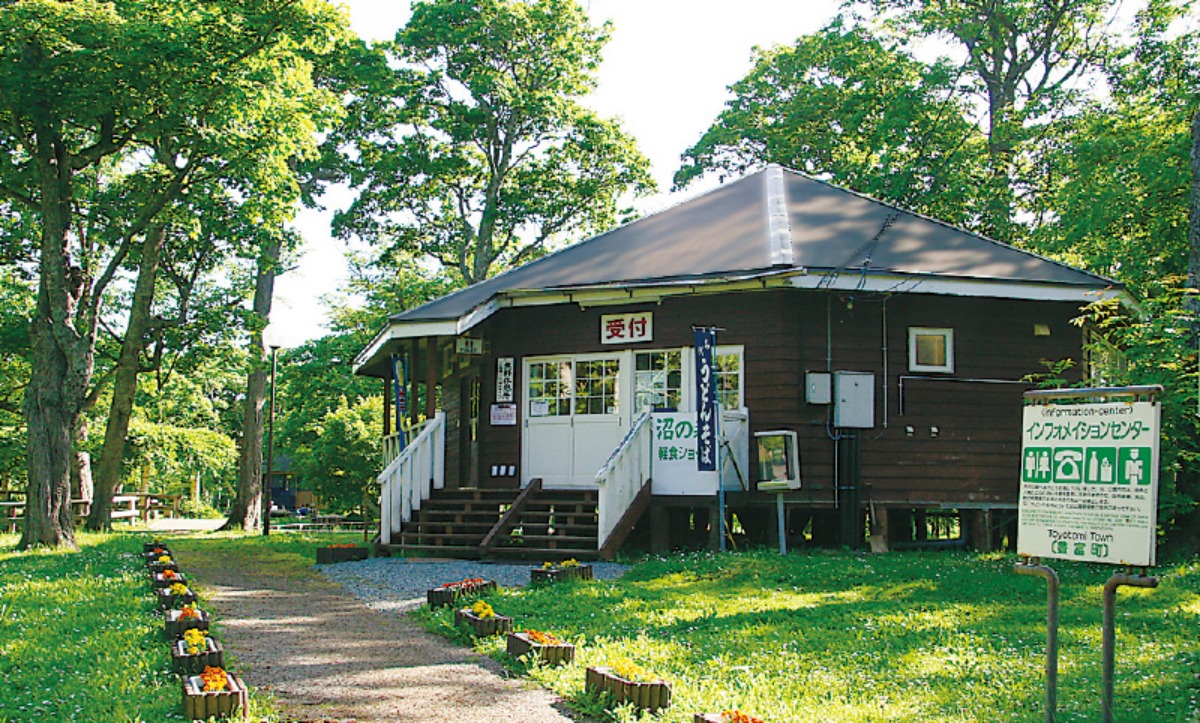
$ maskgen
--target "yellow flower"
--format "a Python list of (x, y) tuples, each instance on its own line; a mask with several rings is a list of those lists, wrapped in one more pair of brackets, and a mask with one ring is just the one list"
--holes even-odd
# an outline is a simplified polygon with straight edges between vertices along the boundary
[(170, 556), (165, 554), (157, 557), (157, 562), (165, 564), (172, 562)]
[(196, 654), (206, 647), (205, 641), (207, 633), (194, 627), (184, 631), (183, 637), (188, 654)]
[(188, 588), (185, 584), (181, 583), (173, 583), (169, 589), (171, 594), (174, 595), (181, 596), (185, 595), (189, 592)]
[(580, 563), (574, 558), (570, 558), (562, 562), (560, 566), (564, 568), (578, 567)]
[(494, 610), (490, 604), (482, 600), (480, 600), (475, 602), (471, 609), (476, 616), (480, 618), (491, 618), (495, 616)]

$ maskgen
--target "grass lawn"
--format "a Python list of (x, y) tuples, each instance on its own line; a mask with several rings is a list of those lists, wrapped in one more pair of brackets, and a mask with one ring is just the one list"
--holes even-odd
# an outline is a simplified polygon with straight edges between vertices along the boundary
[[(691, 722), (692, 712), (736, 709), (773, 721), (1041, 721), (1044, 715), (1045, 581), (1012, 573), (1015, 557), (949, 552), (913, 552), (878, 555), (812, 552), (780, 556), (766, 552), (722, 555), (699, 553), (641, 562), (619, 581), (578, 583), (501, 591), (488, 597), (498, 614), (514, 616), (517, 629), (536, 628), (582, 644), (574, 667), (528, 669), (531, 676), (589, 713), (602, 713), (603, 703), (583, 694), (584, 667), (628, 661), (674, 683), (672, 708), (652, 720)], [(1120, 589), (1117, 608), (1116, 719), (1122, 721), (1200, 721), (1200, 560), (1157, 570), (1163, 580), (1157, 590)], [(1065, 563), (1057, 565), (1061, 580), (1058, 721), (1098, 721), (1101, 717), (1101, 588), (1113, 568)], [(417, 613), (430, 627), (465, 640), (465, 634), (452, 629), (450, 610)], [(474, 641), (479, 650), (504, 658), (501, 638)], [(611, 715), (621, 721), (638, 719), (629, 709)]]
[[(183, 720), (179, 679), (170, 673), (169, 647), (162, 637), (162, 618), (155, 608), (148, 577), (141, 554), (142, 542), (154, 539), (148, 531), (105, 534), (77, 533), (81, 550), (14, 552), (17, 536), (0, 533), (0, 723), (32, 721), (145, 722)], [(307, 569), (319, 544), (353, 541), (354, 535), (336, 534), (315, 535), (288, 533), (268, 538), (227, 536), (204, 542), (179, 540), (177, 547), (200, 545), (212, 550), (267, 550), (283, 565)], [(251, 694), (250, 721), (272, 721), (275, 717), (270, 700)], [(236, 672), (236, 650), (226, 665)], [(221, 636), (219, 622), (214, 633)]]

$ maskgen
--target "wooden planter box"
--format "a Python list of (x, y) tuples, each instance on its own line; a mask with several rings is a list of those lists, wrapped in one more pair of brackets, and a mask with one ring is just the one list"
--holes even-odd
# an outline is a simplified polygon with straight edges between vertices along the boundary
[(148, 561), (146, 566), (151, 575), (156, 574), (168, 570), (179, 572), (178, 564), (172, 560), (170, 563), (161, 563)]
[(457, 609), (454, 614), (455, 625), (467, 625), (476, 637), (486, 637), (511, 632), (513, 618), (498, 615), (488, 618), (480, 618), (468, 610)]
[(585, 689), (600, 693), (610, 693), (617, 704), (631, 703), (639, 709), (657, 711), (669, 706), (671, 697), (671, 688), (668, 682), (661, 680), (646, 682), (627, 681), (619, 677), (607, 667), (588, 667), (585, 676)]
[(169, 588), (172, 584), (177, 583), (188, 584), (185, 575), (176, 571), (171, 571), (175, 573), (175, 577), (168, 579), (164, 578), (164, 571), (151, 573), (153, 585), (155, 589), (162, 589)]
[(168, 588), (156, 589), (157, 602), (159, 609), (165, 610), (180, 607), (186, 604), (194, 604), (197, 600), (197, 595), (190, 590), (186, 594), (182, 595), (172, 594)]
[(182, 680), (184, 717), (188, 720), (204, 720), (212, 716), (226, 716), (236, 714), (244, 714), (247, 708), (247, 691), (241, 681), (233, 673), (228, 673), (228, 685), (225, 691), (204, 692), (202, 679), (198, 676), (184, 676)]
[(510, 656), (519, 657), (533, 651), (541, 661), (553, 666), (573, 663), (575, 655), (575, 646), (569, 643), (553, 644), (544, 644), (533, 642), (526, 633), (509, 633), (506, 640), (507, 652)]
[(143, 553), (149, 553), (159, 547), (165, 551), (170, 549), (166, 543), (159, 541), (154, 541), (152, 542), (147, 542), (143, 544)]
[(200, 618), (181, 618), (180, 610), (169, 609), (164, 612), (165, 623), (164, 630), (164, 637), (169, 641), (174, 641), (181, 637), (185, 630), (195, 628), (202, 630), (209, 630), (210, 619), (207, 613), (201, 610), (195, 610)]
[(593, 580), (593, 569), (591, 565), (580, 565), (575, 567), (559, 568), (531, 568), (531, 584), (536, 584), (573, 580)]
[(478, 596), (497, 589), (496, 581), (485, 581), (477, 584), (467, 585), (453, 584), (449, 586), (444, 585), (437, 588), (430, 589), (427, 593), (427, 599), (429, 607), (434, 608), (452, 605), (461, 597), (469, 597)]
[(368, 549), (364, 547), (340, 548), (320, 547), (316, 549), (316, 564), (330, 564), (342, 562), (364, 560), (368, 558)]
[(175, 641), (171, 646), (172, 662), (172, 672), (183, 675), (198, 675), (203, 672), (206, 666), (225, 667), (223, 649), (219, 643), (210, 637), (205, 638), (206, 649), (194, 654), (186, 653), (186, 643), (182, 640)]

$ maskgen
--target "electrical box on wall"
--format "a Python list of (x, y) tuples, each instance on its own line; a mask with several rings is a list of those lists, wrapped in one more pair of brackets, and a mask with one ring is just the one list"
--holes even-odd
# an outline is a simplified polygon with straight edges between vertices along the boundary
[(834, 417), (834, 427), (853, 429), (874, 429), (874, 391), (875, 387), (874, 374), (869, 372), (838, 371), (833, 373)]
[(830, 404), (832, 400), (832, 375), (828, 372), (818, 372), (810, 371), (805, 373), (805, 401), (810, 404)]

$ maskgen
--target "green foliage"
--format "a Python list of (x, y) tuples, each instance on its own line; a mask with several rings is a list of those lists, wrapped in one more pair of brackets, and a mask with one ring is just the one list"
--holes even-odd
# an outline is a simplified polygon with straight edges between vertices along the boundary
[[(580, 708), (595, 712), (599, 702), (582, 691), (584, 666), (632, 663), (674, 684), (672, 708), (652, 720), (685, 723), (695, 711), (741, 710), (776, 721), (980, 721), (1041, 719), (1044, 699), (1045, 585), (1041, 580), (1013, 574), (1011, 556), (937, 552), (864, 556), (849, 554), (696, 554), (646, 560), (614, 582), (573, 583), (507, 590), (488, 598), (522, 629), (533, 626), (579, 645), (574, 666), (516, 666)], [(1200, 560), (1163, 570), (1159, 589), (1120, 592), (1117, 634), (1117, 710), (1142, 710), (1155, 720), (1193, 720), (1200, 712), (1195, 676), (1200, 667), (1200, 642), (1193, 631), (1200, 622)], [(1061, 569), (1059, 719), (1099, 719), (1101, 587), (1112, 569), (1064, 563)], [(478, 639), (476, 648), (503, 659), (502, 639)], [(609, 720), (637, 720), (630, 710), (607, 714)], [(449, 612), (421, 613), (437, 622)]]
[(734, 97), (700, 141), (685, 153), (683, 165), (674, 178), (678, 188), (709, 171), (736, 176), (763, 162), (778, 163), (954, 223), (970, 224), (982, 168), (978, 165), (985, 136), (965, 118), (970, 108), (954, 92), (960, 80), (960, 71), (944, 60), (930, 65), (917, 60), (901, 45), (890, 44), (860, 28), (847, 28), (841, 17), (816, 33), (799, 38), (793, 46), (757, 51), (753, 70), (729, 88)]
[(393, 43), (379, 46), (385, 55), (363, 57), (375, 62), (360, 72), (362, 97), (348, 113), (356, 122), (346, 129), (358, 155), (348, 174), (361, 195), (335, 223), (342, 235), (355, 234), (386, 247), (389, 259), (411, 254), (435, 259), (469, 285), (543, 254), (556, 241), (607, 228), (616, 220), (618, 199), (625, 193), (649, 191), (648, 163), (617, 123), (599, 118), (575, 100), (592, 90), (608, 28), (593, 28), (576, 0), (429, 0), (414, 3), (412, 18)]
[(365, 502), (375, 504), (380, 490), (374, 479), (380, 473), (382, 416), (382, 397), (373, 396), (350, 403), (343, 397), (337, 407), (315, 421), (309, 428), (312, 435), (310, 443), (294, 449), (296, 468), (307, 487), (316, 492), (326, 508), (343, 511), (362, 506)]
[(229, 495), (233, 492), (232, 481), (236, 475), (237, 449), (232, 439), (218, 431), (202, 427), (181, 427), (136, 419), (131, 422), (127, 449), (127, 461), (136, 460), (136, 467), (131, 466), (127, 486), (136, 485), (138, 475), (152, 481), (151, 490), (172, 493), (188, 492), (197, 474), (201, 475), (202, 487), (210, 497), (215, 493)]
[(12, 268), (0, 267), (0, 490), (17, 487), (23, 482), (25, 459), (25, 426), (21, 407), (24, 389), (29, 376), (29, 321), (34, 300), (33, 288)]
[[(1165, 279), (1157, 294), (1144, 300), (1140, 314), (1133, 318), (1121, 313), (1111, 302), (1091, 305), (1083, 319), (1096, 333), (1093, 350), (1105, 383), (1113, 385), (1162, 384), (1162, 427), (1160, 461), (1159, 526), (1168, 549), (1177, 548), (1193, 552), (1200, 549), (1200, 530), (1195, 523), (1200, 515), (1200, 377), (1198, 373), (1198, 350), (1190, 344), (1187, 330), (1190, 320), (1183, 308), (1185, 292), (1179, 277)], [(1115, 356), (1103, 353), (1114, 347), (1124, 352)]]

